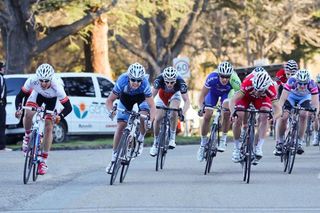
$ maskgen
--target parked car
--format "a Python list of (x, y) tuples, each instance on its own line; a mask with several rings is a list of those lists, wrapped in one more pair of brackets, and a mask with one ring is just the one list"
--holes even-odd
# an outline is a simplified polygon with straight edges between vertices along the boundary
[[(115, 132), (116, 126), (116, 120), (111, 120), (107, 115), (105, 104), (106, 99), (110, 94), (114, 85), (113, 81), (102, 75), (90, 73), (59, 73), (55, 74), (60, 77), (64, 82), (66, 94), (69, 96), (73, 110), (67, 117), (54, 127), (54, 132), (53, 137), (55, 142), (59, 143), (65, 140), (67, 135), (93, 135), (100, 134), (98, 135), (112, 134)], [(22, 121), (14, 117), (15, 109), (15, 98), (26, 80), (31, 74), (14, 74), (5, 76), (7, 85), (7, 105), (6, 109), (7, 113), (6, 122), (6, 136), (16, 136), (24, 134), (24, 130), (22, 125)], [(61, 108), (62, 106), (57, 100), (57, 108)]]

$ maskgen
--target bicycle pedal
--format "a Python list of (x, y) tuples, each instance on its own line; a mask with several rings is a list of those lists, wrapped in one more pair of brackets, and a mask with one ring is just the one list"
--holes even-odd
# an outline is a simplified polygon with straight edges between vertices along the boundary
[(121, 160), (121, 165), (129, 165), (129, 161), (127, 160), (123, 160), (122, 162)]
[(259, 164), (259, 160), (255, 159), (252, 161), (252, 165), (256, 166), (257, 165)]

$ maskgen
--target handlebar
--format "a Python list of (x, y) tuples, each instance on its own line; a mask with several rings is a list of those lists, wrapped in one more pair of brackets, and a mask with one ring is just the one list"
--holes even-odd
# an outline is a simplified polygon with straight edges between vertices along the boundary
[(180, 121), (182, 121), (183, 123), (184, 119), (184, 115), (182, 114), (182, 110), (180, 107), (179, 109), (173, 108), (162, 106), (156, 106), (157, 109), (161, 109), (167, 111), (174, 111), (178, 112), (178, 117), (179, 115)]
[(141, 117), (145, 119), (145, 120), (149, 120), (149, 115), (140, 114), (136, 112), (127, 110), (125, 109), (115, 109), (121, 112), (125, 112), (124, 113), (138, 117)]
[(233, 117), (238, 117), (237, 112), (242, 111), (242, 112), (257, 113), (263, 113), (268, 114), (268, 118), (271, 119), (272, 119), (273, 115), (272, 117), (272, 110), (259, 110), (252, 107), (251, 107), (247, 109), (241, 108), (235, 108), (235, 110), (232, 116)]
[(29, 110), (34, 111), (39, 113), (43, 112), (47, 114), (56, 115), (57, 113), (55, 109), (54, 111), (48, 110), (44, 109), (46, 108), (40, 107), (33, 107), (27, 106), (23, 106), (20, 108)]
[(316, 112), (316, 108), (306, 108), (299, 105), (295, 106), (293, 106), (293, 109), (300, 111), (301, 110), (311, 112)]

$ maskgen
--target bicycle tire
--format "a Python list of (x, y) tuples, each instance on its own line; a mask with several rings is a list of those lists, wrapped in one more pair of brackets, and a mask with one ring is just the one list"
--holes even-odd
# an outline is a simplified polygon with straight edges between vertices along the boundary
[(25, 159), (23, 175), (23, 180), (24, 184), (27, 184), (29, 180), (32, 169), (34, 165), (33, 164), (34, 149), (33, 148), (34, 140), (35, 136), (34, 138), (35, 133), (33, 131), (31, 134), (30, 140), (29, 142), (27, 151), (25, 155)]
[(217, 129), (217, 124), (213, 124), (211, 130), (211, 132), (207, 149), (206, 156), (206, 165), (204, 174), (210, 173), (212, 165), (213, 159), (215, 156), (217, 149), (216, 151), (217, 143), (216, 138), (218, 127)]
[(163, 151), (165, 137), (164, 134), (166, 130), (166, 125), (164, 125), (162, 124), (161, 126), (159, 135), (157, 145), (158, 147), (157, 148), (156, 165), (156, 171), (158, 171), (161, 166), (160, 164), (161, 164), (162, 153)]
[(116, 179), (116, 177), (121, 166), (121, 162), (124, 154), (125, 148), (125, 144), (123, 140), (126, 138), (123, 136), (127, 135), (124, 133), (121, 138), (119, 144), (117, 148), (117, 155), (115, 161), (114, 160), (111, 176), (110, 181), (110, 185), (113, 185)]
[[(37, 143), (35, 143), (33, 147), (36, 151), (34, 157), (33, 175), (33, 181), (35, 182), (37, 179), (39, 174), (38, 173), (38, 167), (39, 161), (38, 156), (40, 149), (39, 151), (40, 147), (40, 141), (37, 141)], [(40, 137), (37, 133), (37, 137), (38, 139), (36, 140), (40, 140)]]
[(161, 155), (160, 168), (161, 169), (165, 168), (164, 167), (165, 162), (166, 158), (166, 155), (168, 151), (169, 147), (169, 134), (170, 126), (168, 126), (167, 125), (166, 130), (164, 138), (164, 144)]
[(291, 162), (288, 163), (290, 163), (289, 166), (288, 174), (291, 174), (294, 166), (296, 154), (297, 153), (298, 141), (298, 130), (296, 129), (295, 133), (295, 137), (293, 141), (291, 142), (294, 143), (290, 145), (294, 145), (292, 147), (292, 149), (290, 149), (291, 157), (292, 155)]
[(249, 130), (249, 137), (247, 143), (248, 143), (246, 149), (246, 158), (245, 162), (246, 174), (246, 180), (245, 180), (248, 185), (250, 181), (251, 170), (252, 156), (253, 152), (254, 136), (254, 129), (253, 125), (250, 125)]
[(125, 165), (123, 162), (121, 171), (120, 176), (120, 183), (124, 183), (123, 182), (126, 176), (128, 169), (130, 165), (131, 160), (133, 157), (135, 152), (136, 146), (136, 141), (134, 137), (131, 142), (132, 143), (128, 143), (127, 153)]
[(289, 147), (290, 139), (290, 131), (286, 138), (285, 142), (283, 146), (282, 152), (281, 159), (283, 162), (283, 172), (287, 172), (288, 166), (288, 162), (290, 161), (288, 161), (290, 156), (289, 155), (289, 149), (291, 149), (287, 147)]

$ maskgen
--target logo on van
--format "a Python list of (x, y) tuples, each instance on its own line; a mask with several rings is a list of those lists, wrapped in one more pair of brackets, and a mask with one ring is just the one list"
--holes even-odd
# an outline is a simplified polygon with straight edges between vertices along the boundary
[(80, 103), (79, 106), (79, 107), (75, 105), (73, 105), (73, 110), (77, 118), (82, 119), (84, 119), (88, 114), (88, 110), (86, 110), (86, 105), (84, 103)]

